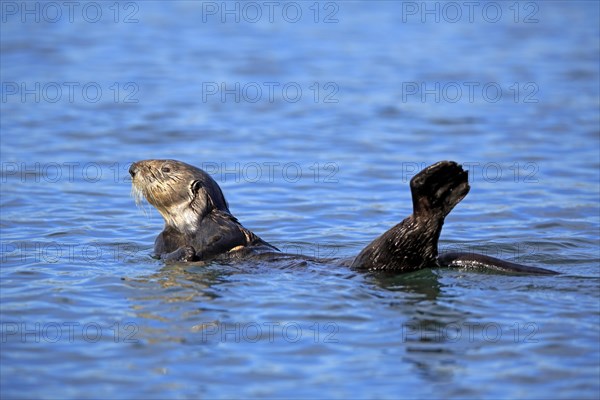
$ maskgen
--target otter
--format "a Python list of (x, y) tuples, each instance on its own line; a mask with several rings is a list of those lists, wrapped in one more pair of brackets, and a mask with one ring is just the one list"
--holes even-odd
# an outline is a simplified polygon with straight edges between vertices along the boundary
[[(231, 213), (222, 191), (214, 179), (203, 170), (177, 160), (145, 160), (134, 162), (129, 169), (132, 180), (132, 193), (139, 205), (143, 197), (160, 212), (165, 222), (165, 227), (155, 240), (153, 255), (167, 263), (239, 259), (268, 254), (281, 254), (277, 248), (244, 227)], [(446, 253), (438, 256), (438, 242), (445, 218), (450, 212), (469, 192), (468, 173), (455, 161), (440, 161), (422, 170), (410, 180), (410, 186), (414, 213), (368, 244), (355, 258), (341, 263), (359, 271), (383, 271), (397, 273), (410, 272), (426, 268), (448, 267), (493, 270), (513, 273), (532, 274), (557, 274), (557, 272), (541, 268), (526, 266), (483, 255), (471, 253)]]

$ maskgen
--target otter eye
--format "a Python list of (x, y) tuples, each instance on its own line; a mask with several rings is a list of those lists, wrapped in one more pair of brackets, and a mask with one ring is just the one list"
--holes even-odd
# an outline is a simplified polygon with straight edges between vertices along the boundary
[(164, 165), (161, 169), (162, 172), (164, 173), (168, 173), (172, 170), (169, 167), (165, 166)]

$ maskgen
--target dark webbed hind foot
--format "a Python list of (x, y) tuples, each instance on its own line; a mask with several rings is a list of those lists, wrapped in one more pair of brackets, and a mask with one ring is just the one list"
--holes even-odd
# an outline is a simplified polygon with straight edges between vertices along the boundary
[(420, 215), (429, 218), (433, 215), (440, 215), (444, 217), (467, 195), (470, 189), (468, 182), (468, 172), (455, 162), (449, 161), (442, 161), (428, 167), (423, 170), (412, 179), (410, 183), (413, 203), (413, 214)]
[(437, 266), (437, 245), (445, 217), (453, 208), (469, 192), (468, 175), (456, 162), (442, 161), (426, 168), (413, 177), (410, 183), (413, 200), (413, 214), (389, 230), (365, 247), (352, 263), (352, 268), (363, 270), (380, 270), (404, 272), (409, 272), (424, 268)]
[(439, 256), (439, 264), (444, 267), (492, 270), (514, 274), (556, 275), (561, 273), (543, 268), (532, 267), (514, 263), (483, 255), (472, 253), (458, 253), (446, 253)]

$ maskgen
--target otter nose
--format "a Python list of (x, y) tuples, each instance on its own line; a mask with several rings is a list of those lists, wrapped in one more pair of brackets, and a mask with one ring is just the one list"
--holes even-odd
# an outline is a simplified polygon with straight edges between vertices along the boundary
[(137, 167), (136, 163), (134, 163), (130, 166), (129, 171), (129, 172), (132, 178), (136, 175), (137, 171)]

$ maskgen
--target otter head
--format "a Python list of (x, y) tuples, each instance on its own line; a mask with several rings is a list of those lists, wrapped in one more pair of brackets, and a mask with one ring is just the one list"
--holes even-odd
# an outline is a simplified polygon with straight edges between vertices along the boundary
[(142, 196), (161, 213), (166, 224), (181, 231), (194, 231), (201, 219), (212, 210), (217, 209), (229, 213), (229, 209), (221, 190), (218, 185), (207, 173), (200, 169), (182, 162), (174, 160), (144, 160), (133, 163), (129, 169), (132, 179), (132, 192), (138, 204), (141, 200)]

